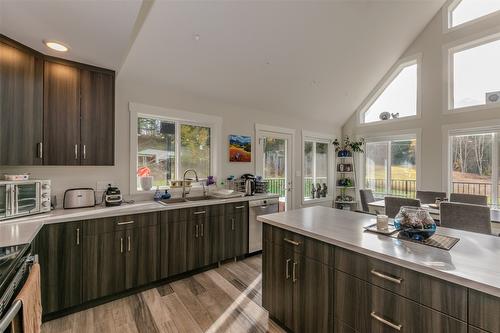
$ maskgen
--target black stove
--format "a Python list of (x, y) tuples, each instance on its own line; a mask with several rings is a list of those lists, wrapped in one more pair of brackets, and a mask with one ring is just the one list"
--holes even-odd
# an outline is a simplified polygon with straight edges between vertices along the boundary
[(18, 269), (23, 263), (23, 258), (29, 253), (30, 245), (28, 244), (23, 244), (12, 246), (0, 247), (0, 297), (7, 287), (14, 276)]

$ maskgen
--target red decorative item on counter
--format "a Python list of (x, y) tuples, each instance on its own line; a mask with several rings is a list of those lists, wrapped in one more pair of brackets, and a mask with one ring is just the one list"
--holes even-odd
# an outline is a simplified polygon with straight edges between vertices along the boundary
[(148, 167), (144, 166), (145, 167), (140, 167), (137, 172), (138, 176), (142, 177), (146, 176), (150, 176), (151, 172), (151, 171)]

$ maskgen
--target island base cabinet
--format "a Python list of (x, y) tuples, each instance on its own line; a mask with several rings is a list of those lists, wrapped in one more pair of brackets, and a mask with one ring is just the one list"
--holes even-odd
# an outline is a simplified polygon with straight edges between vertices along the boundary
[(474, 326), (493, 333), (500, 333), (500, 298), (473, 290), (469, 290), (469, 324), (474, 325)]
[(265, 241), (263, 251), (263, 304), (273, 318), (288, 329), (294, 332), (331, 332), (333, 328), (333, 318), (332, 314), (333, 306), (333, 269), (313, 259), (308, 258), (294, 252), (293, 249)]
[(430, 309), (417, 303), (339, 271), (335, 271), (335, 318), (358, 332), (371, 332), (376, 333), (400, 331), (417, 333), (422, 332), (451, 333), (467, 333), (467, 324), (444, 314)]

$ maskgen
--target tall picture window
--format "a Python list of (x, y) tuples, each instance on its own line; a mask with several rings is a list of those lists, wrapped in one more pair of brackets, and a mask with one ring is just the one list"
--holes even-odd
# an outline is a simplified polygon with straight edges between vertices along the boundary
[(449, 136), (450, 154), (450, 163), (449, 167), (450, 177), (450, 192), (480, 195), (484, 195), (488, 197), (488, 203), (499, 206), (500, 202), (499, 194), (500, 188), (499, 178), (500, 174), (499, 165), (499, 152), (500, 130), (493, 131), (463, 131)]

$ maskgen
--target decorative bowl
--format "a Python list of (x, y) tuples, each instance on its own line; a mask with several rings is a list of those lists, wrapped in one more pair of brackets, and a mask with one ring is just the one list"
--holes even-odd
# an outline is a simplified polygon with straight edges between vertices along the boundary
[(432, 236), (436, 230), (436, 224), (427, 210), (418, 207), (403, 206), (400, 209), (394, 220), (394, 227), (400, 231), (399, 235), (404, 238), (414, 239), (412, 240), (422, 241)]

